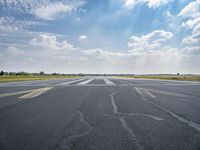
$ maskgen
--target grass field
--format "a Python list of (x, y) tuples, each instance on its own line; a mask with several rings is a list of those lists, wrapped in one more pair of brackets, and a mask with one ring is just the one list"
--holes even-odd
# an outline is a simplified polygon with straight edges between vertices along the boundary
[(179, 75), (181, 76), (173, 75), (138, 75), (134, 76), (128, 76), (131, 78), (137, 78), (150, 79), (154, 79), (169, 80), (176, 80), (191, 81), (200, 81), (200, 75)]
[(39, 80), (45, 80), (54, 79), (69, 78), (75, 78), (79, 76), (71, 76), (63, 75), (55, 76), (51, 75), (39, 76), (25, 76), (19, 75), (21, 76), (17, 75), (19, 76), (0, 76), (0, 82), (9, 82), (20, 81), (24, 81)]

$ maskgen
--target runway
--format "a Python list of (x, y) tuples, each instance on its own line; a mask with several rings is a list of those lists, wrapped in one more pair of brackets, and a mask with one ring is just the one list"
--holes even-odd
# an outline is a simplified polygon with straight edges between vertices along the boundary
[(83, 77), (81, 78), (63, 79), (39, 81), (28, 81), (4, 83), (0, 83), (0, 149), (3, 150), (92, 150), (200, 150), (200, 82), (180, 81), (175, 81), (135, 79), (112, 77)]

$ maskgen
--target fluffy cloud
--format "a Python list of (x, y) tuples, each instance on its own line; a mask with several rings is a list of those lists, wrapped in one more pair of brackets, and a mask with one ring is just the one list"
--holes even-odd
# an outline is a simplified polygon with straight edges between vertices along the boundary
[(148, 0), (147, 3), (147, 5), (151, 8), (156, 8), (160, 6), (161, 5), (167, 4), (169, 1), (170, 0)]
[(85, 35), (81, 35), (78, 37), (79, 41), (83, 41), (87, 39), (87, 36)]
[(146, 35), (139, 37), (134, 36), (130, 37), (128, 44), (130, 51), (155, 51), (159, 49), (163, 49), (164, 43), (166, 42), (173, 37), (173, 34), (171, 32), (167, 32), (163, 30), (156, 30)]
[(192, 29), (200, 24), (200, 15), (195, 18), (191, 19), (190, 19), (185, 22), (184, 21), (182, 25), (183, 27), (187, 27), (191, 29)]
[[(104, 50), (99, 48), (93, 49), (83, 49), (79, 48), (60, 38), (55, 35), (47, 33), (41, 33), (36, 36), (27, 44), (21, 47), (9, 47), (0, 55), (4, 56), (0, 59), (2, 69), (10, 71), (17, 71), (21, 70), (28, 71), (32, 72), (42, 70), (46, 72), (54, 72), (77, 73), (83, 72), (84, 73), (117, 73), (121, 72), (126, 73), (158, 73), (158, 69), (160, 73), (175, 73), (180, 71), (185, 72), (190, 71), (192, 72), (199, 71), (196, 67), (192, 70), (193, 67), (185, 67), (189, 64), (194, 64), (193, 59), (197, 65), (198, 63), (197, 61), (199, 57), (199, 46), (192, 50), (190, 47), (186, 47), (182, 50), (167, 46), (166, 42), (172, 38), (173, 34), (169, 32), (161, 30), (156, 30), (148, 34), (140, 37), (132, 36), (129, 41), (129, 51), (125, 52), (113, 52)], [(191, 56), (193, 58), (190, 62), (184, 65), (182, 64), (186, 60), (191, 60)]]
[(127, 66), (127, 62), (125, 58), (131, 57), (129, 55), (121, 53), (115, 53), (107, 51), (100, 49), (88, 49), (84, 50), (84, 49), (77, 48), (71, 44), (64, 40), (60, 40), (56, 35), (45, 33), (40, 33), (27, 44), (23, 46), (19, 47), (10, 47), (0, 53), (2, 54), (2, 59), (0, 60), (2, 69), (6, 70), (15, 71), (23, 70), (32, 72), (40, 70), (44, 70), (46, 72), (57, 72), (74, 73), (87, 72), (87, 73), (91, 72), (102, 73), (111, 71), (112, 72), (116, 71), (116, 65), (122, 69), (127, 70), (131, 69), (123, 65)]
[(196, 70), (197, 73), (199, 69), (198, 69), (200, 65), (200, 24), (200, 1), (198, 0), (195, 1), (190, 3), (183, 8), (177, 16), (181, 18), (183, 22), (182, 25), (183, 29), (185, 29), (189, 30), (190, 34), (183, 38), (182, 43), (183, 48), (182, 49), (182, 56), (184, 60), (182, 64), (186, 66), (185, 68), (188, 68), (191, 72), (192, 68), (197, 68), (192, 70)]
[(137, 0), (139, 1), (135, 0), (126, 0), (124, 5), (125, 5), (126, 8), (131, 9), (137, 4), (141, 1)]
[(200, 34), (196, 35), (198, 34), (194, 34), (190, 36), (188, 36), (182, 40), (182, 44), (184, 45), (188, 45), (192, 46), (196, 45), (200, 45), (199, 42), (200, 44)]
[(182, 9), (180, 13), (179, 12), (178, 16), (186, 17), (190, 17), (194, 18), (200, 15), (200, 11), (199, 13), (200, 9), (200, 2), (197, 0), (195, 1), (190, 3)]
[[(50, 33), (44, 33), (52, 28), (48, 28), (37, 29), (42, 32), (35, 32), (35, 30), (28, 32), (30, 26), (37, 25), (45, 20), (54, 20), (62, 16), (75, 12), (78, 8), (84, 4), (84, 0), (60, 0), (59, 2), (54, 0), (30, 0), (26, 1), (20, 0), (0, 0), (0, 11), (4, 16), (0, 18), (0, 50), (0, 63), (2, 69), (10, 71), (21, 71), (21, 70), (33, 72), (42, 70), (46, 72), (82, 73), (173, 73), (180, 72), (191, 73), (200, 72), (200, 44), (200, 24), (199, 5), (197, 1), (191, 3), (180, 11), (178, 15), (174, 17), (171, 13), (167, 15), (173, 17), (174, 27), (174, 32), (166, 27), (166, 31), (162, 30), (155, 30), (145, 35), (138, 36), (132, 35), (127, 42), (128, 46), (128, 50), (117, 52), (113, 51), (113, 49), (107, 50), (96, 47), (88, 49), (79, 48), (68, 41), (62, 36)], [(135, 6), (141, 4), (153, 9), (157, 8), (166, 4), (174, 0), (121, 0), (119, 4), (119, 10), (123, 3), (127, 9), (131, 9)], [(86, 47), (99, 44), (95, 42), (103, 43), (99, 39), (106, 40), (105, 43), (112, 43), (113, 38), (111, 33), (108, 38), (98, 38), (91, 41), (87, 40), (79, 43), (73, 38), (69, 39), (81, 47)], [(186, 27), (186, 33), (180, 35), (183, 40), (180, 48), (172, 47), (170, 46), (170, 42), (174, 43), (180, 37), (174, 38), (177, 34), (176, 30), (180, 24), (179, 21), (183, 22), (184, 30)], [(84, 28), (79, 32), (86, 33), (92, 37), (91, 31), (96, 35), (102, 36), (96, 30), (99, 26), (108, 27), (103, 25), (98, 20), (98, 27), (95, 24), (89, 31), (84, 32)], [(84, 17), (80, 20), (79, 16), (83, 16), (78, 14), (73, 16), (76, 21), (75, 28), (84, 26), (84, 22), (87, 22)], [(131, 29), (136, 25), (131, 23), (131, 27), (125, 26), (124, 34), (126, 35), (135, 32)], [(19, 16), (23, 16), (27, 17), (27, 13), (31, 21), (21, 20)], [(86, 35), (82, 35), (76, 39), (82, 41), (88, 38)], [(151, 26), (142, 31), (145, 32), (151, 30), (152, 26)], [(47, 22), (52, 26), (56, 22)], [(124, 43), (123, 39), (119, 38), (120, 43)], [(105, 13), (102, 20), (106, 23), (105, 18)], [(74, 30), (71, 32), (64, 32), (73, 34)], [(116, 35), (116, 37), (121, 36), (125, 36), (123, 35)], [(116, 4), (116, 0), (111, 1)], [(59, 31), (64, 31), (65, 27)], [(84, 12), (85, 17), (88, 14)], [(183, 39), (182, 35), (186, 35)], [(114, 24), (119, 23), (114, 21)], [(153, 28), (159, 27), (158, 26), (154, 26)], [(165, 25), (160, 28), (165, 28)], [(93, 44), (88, 43), (93, 41)], [(79, 30), (75, 35), (78, 34)], [(109, 27), (113, 25), (112, 23)], [(73, 35), (67, 37), (72, 37)]]
[(200, 3), (199, 1), (195, 1), (188, 4), (188, 5), (183, 8), (177, 16), (182, 18), (183, 20), (182, 26), (184, 27), (188, 27), (188, 28), (193, 30), (193, 34), (197, 34), (198, 31), (199, 33), (200, 25)]
[[(160, 70), (160, 72), (165, 73), (170, 71), (171, 72), (176, 72), (180, 66), (179, 66), (181, 62), (181, 58), (182, 54), (180, 52), (177, 48), (169, 47), (167, 43), (173, 36), (174, 35), (170, 32), (162, 30), (156, 30), (146, 35), (144, 35), (140, 37), (134, 36), (130, 37), (128, 44), (129, 49), (129, 53), (133, 55), (132, 59), (136, 59), (136, 61), (134, 65), (138, 66), (137, 70), (141, 70), (144, 72), (150, 72), (152, 73), (156, 71), (156, 70)], [(171, 65), (174, 64), (173, 66)]]
[(199, 57), (196, 58), (200, 58), (200, 46), (194, 46), (192, 47), (187, 47), (183, 48), (183, 53), (186, 55), (190, 54), (188, 55), (193, 55), (194, 57), (194, 55)]
[(168, 4), (167, 3), (171, 0), (126, 0), (124, 5), (125, 5), (126, 8), (130, 9), (134, 8), (137, 4), (147, 4), (149, 8), (156, 8), (162, 5)]
[[(188, 48), (189, 49), (195, 49), (196, 52), (198, 48), (198, 47), (195, 46), (200, 46), (200, 3), (199, 1), (195, 1), (190, 3), (182, 9), (178, 15), (180, 17), (184, 20), (182, 26), (187, 28), (191, 30), (191, 35), (186, 36), (188, 37), (183, 38), (182, 43), (184, 46), (188, 46), (186, 48), (188, 52)], [(191, 52), (193, 52), (193, 50), (189, 50)], [(200, 52), (200, 49), (199, 50)]]
[(32, 39), (29, 43), (34, 46), (39, 46), (52, 49), (60, 49), (73, 50), (78, 49), (76, 48), (72, 45), (70, 44), (66, 41), (61, 41), (63, 42), (58, 41), (56, 36), (51, 34), (45, 33), (42, 33), (38, 34), (36, 38)]

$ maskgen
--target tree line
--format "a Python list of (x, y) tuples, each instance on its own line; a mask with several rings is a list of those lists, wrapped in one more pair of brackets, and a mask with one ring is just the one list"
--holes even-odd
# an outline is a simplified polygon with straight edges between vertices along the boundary
[(79, 74), (67, 74), (53, 73), (49, 74), (44, 72), (45, 71), (42, 71), (38, 73), (30, 73), (22, 71), (20, 72), (4, 72), (2, 69), (0, 72), (0, 76), (47, 76), (51, 75), (56, 76), (67, 76), (65, 75), (72, 76), (76, 76)]

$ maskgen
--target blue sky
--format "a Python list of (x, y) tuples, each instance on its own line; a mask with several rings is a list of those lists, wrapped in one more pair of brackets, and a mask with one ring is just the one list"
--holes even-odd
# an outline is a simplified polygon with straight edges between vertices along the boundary
[(25, 1), (21, 0), (0, 0), (0, 69), (7, 71), (22, 71), (35, 72), (44, 71), (49, 73), (53, 72), (68, 73), (164, 73), (200, 73), (200, 0), (100, 0), (29, 0)]

